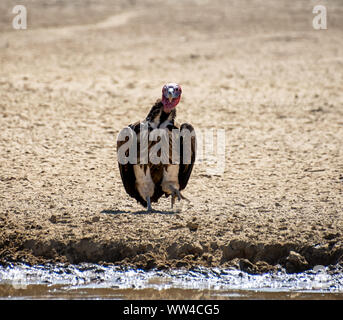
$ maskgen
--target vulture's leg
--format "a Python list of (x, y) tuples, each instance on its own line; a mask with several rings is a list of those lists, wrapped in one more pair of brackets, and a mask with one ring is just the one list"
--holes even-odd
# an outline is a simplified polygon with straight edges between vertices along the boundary
[(172, 189), (171, 200), (171, 207), (172, 209), (175, 202), (175, 199), (178, 198), (179, 202), (182, 198), (183, 199), (187, 201), (190, 202), (189, 200), (180, 193), (180, 191), (171, 185), (170, 184), (171, 191)]
[(150, 198), (148, 195), (146, 201), (147, 199), (147, 213), (153, 212), (152, 211), (152, 210)]

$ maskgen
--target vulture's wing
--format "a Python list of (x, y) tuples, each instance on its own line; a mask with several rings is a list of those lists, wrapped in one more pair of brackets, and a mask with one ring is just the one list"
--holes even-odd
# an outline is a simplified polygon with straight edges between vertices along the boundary
[[(136, 187), (136, 178), (134, 172), (133, 166), (134, 165), (129, 162), (126, 163), (128, 164), (121, 164), (118, 160), (118, 164), (121, 177), (124, 187), (126, 191), (130, 196), (134, 198), (144, 206), (146, 207), (147, 205), (146, 201), (141, 197)], [(130, 128), (137, 134), (139, 133), (140, 127), (140, 123), (138, 122), (128, 126)], [(117, 140), (117, 154), (119, 149), (119, 148), (129, 140), (128, 136), (127, 139), (123, 141)], [(129, 150), (128, 149), (125, 154), (126, 156), (130, 155), (128, 154)], [(139, 146), (137, 146), (138, 151), (139, 150)]]
[[(180, 191), (184, 189), (186, 186), (190, 177), (194, 164), (196, 156), (196, 140), (195, 131), (192, 125), (187, 123), (183, 123), (180, 128), (180, 132), (182, 133), (184, 128), (186, 130), (186, 135), (183, 137), (181, 134), (180, 141), (180, 162), (178, 178), (179, 178)], [(190, 134), (189, 138), (184, 141), (184, 137)], [(185, 159), (183, 158), (185, 153)]]

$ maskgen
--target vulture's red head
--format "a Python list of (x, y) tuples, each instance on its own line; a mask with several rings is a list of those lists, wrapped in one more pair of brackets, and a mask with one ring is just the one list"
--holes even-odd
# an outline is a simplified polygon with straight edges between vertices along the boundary
[(162, 91), (162, 100), (164, 112), (169, 113), (174, 109), (179, 102), (180, 100), (182, 91), (181, 86), (175, 83), (168, 83), (163, 86)]

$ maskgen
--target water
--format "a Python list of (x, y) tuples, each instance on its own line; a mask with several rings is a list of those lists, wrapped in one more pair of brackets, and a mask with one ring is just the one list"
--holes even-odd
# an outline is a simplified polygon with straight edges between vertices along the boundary
[(238, 270), (230, 269), (208, 268), (199, 267), (190, 271), (181, 269), (165, 271), (153, 270), (148, 272), (138, 269), (129, 269), (118, 266), (109, 266), (84, 263), (86, 264), (72, 265), (54, 264), (31, 266), (20, 264), (0, 267), (0, 299), (343, 299), (343, 270), (338, 266), (334, 268), (330, 267), (316, 266), (313, 270), (297, 274), (288, 274), (280, 268), (278, 272), (259, 275), (252, 275)]

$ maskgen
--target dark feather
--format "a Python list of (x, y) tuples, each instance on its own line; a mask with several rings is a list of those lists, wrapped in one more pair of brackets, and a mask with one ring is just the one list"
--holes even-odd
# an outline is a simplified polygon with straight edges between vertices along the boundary
[[(118, 160), (118, 164), (121, 177), (124, 187), (126, 191), (130, 196), (134, 198), (145, 207), (147, 206), (147, 202), (140, 195), (136, 187), (136, 178), (134, 172), (133, 166), (132, 164), (128, 162), (127, 164), (121, 164)], [(137, 122), (134, 124), (128, 126), (138, 134), (140, 130), (140, 124), (141, 123)], [(117, 141), (117, 152), (122, 145), (127, 142), (128, 139), (124, 141)], [(125, 155), (128, 156), (128, 154)]]
[(172, 121), (173, 122), (176, 116), (176, 111), (175, 109), (170, 112), (169, 114), (164, 112), (163, 107), (162, 101), (159, 98), (152, 107), (146, 118), (146, 121), (153, 123), (154, 122), (160, 124), (164, 122), (164, 121), (168, 119)]
[(178, 178), (179, 178), (180, 191), (184, 189), (186, 187), (193, 169), (194, 164), (196, 156), (196, 139), (195, 132), (193, 126), (187, 123), (185, 123), (181, 125), (180, 129), (181, 133), (183, 129), (187, 129), (192, 134), (191, 139), (191, 146), (190, 163), (184, 163), (183, 154), (184, 156), (183, 149), (183, 138), (181, 135), (180, 140), (180, 162)]

